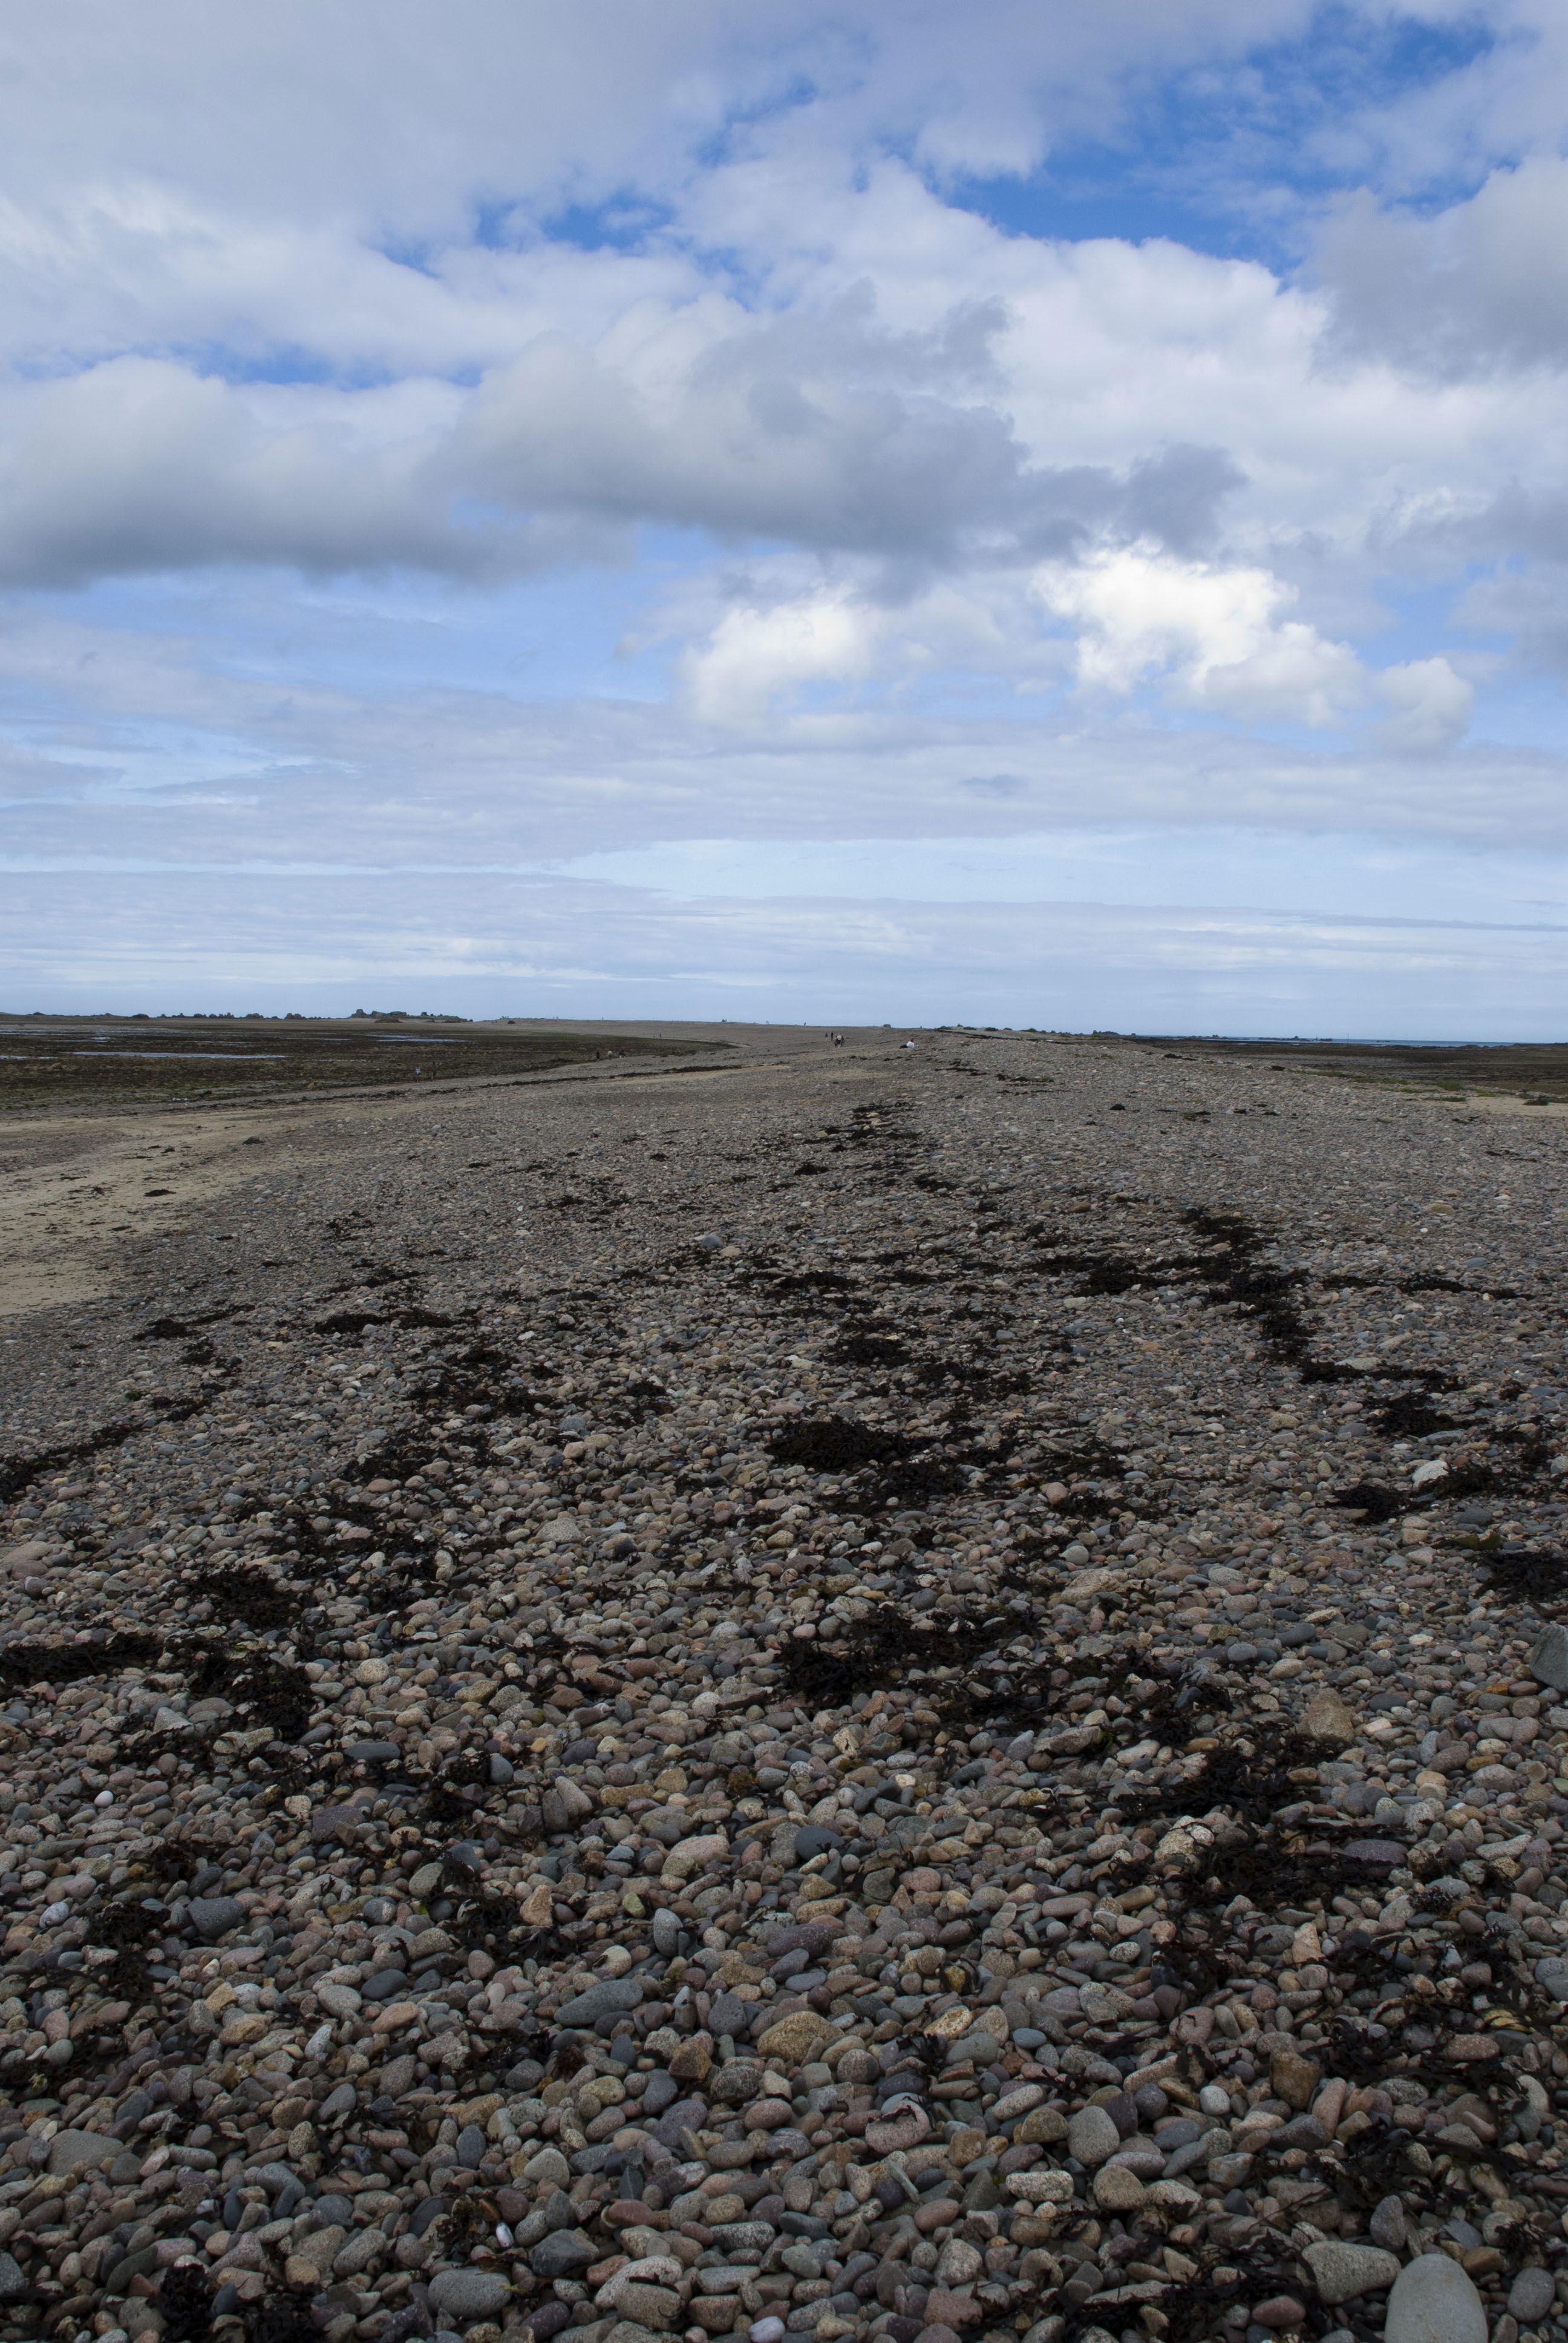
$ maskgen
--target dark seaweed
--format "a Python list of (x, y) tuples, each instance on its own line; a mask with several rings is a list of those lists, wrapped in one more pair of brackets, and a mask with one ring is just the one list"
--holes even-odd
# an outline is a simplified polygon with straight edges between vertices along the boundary
[(163, 2276), (158, 2302), (164, 2314), (166, 2343), (201, 2343), (210, 2331), (216, 2290), (207, 2274), (194, 2258), (187, 2258), (171, 2266)]
[(226, 1644), (196, 1643), (170, 1649), (170, 1662), (188, 1674), (192, 1691), (198, 1698), (218, 1694), (243, 1712), (249, 1712), (255, 1724), (267, 1725), (277, 1742), (297, 1742), (307, 1728), (313, 1702), (311, 1684), (303, 1666), (262, 1652), (237, 1653)]
[(1494, 1587), (1514, 1599), (1523, 1598), (1536, 1602), (1561, 1597), (1568, 1585), (1568, 1556), (1558, 1551), (1533, 1551), (1525, 1548), (1503, 1546), (1485, 1553), (1482, 1559)]
[(1360, 1512), (1369, 1523), (1375, 1525), (1400, 1517), (1408, 1508), (1409, 1502), (1404, 1494), (1381, 1483), (1362, 1482), (1334, 1492), (1332, 1501), (1336, 1506)]
[(246, 2314), (247, 2343), (320, 2343), (320, 2329), (311, 2314), (309, 2293), (277, 2292), (266, 2296)]
[(35, 1479), (44, 1474), (57, 1473), (107, 1449), (119, 1446), (147, 1427), (143, 1422), (127, 1420), (111, 1423), (76, 1442), (64, 1444), (28, 1457), (13, 1456), (0, 1461), (0, 1503), (7, 1503), (26, 1491)]
[(832, 1644), (789, 1638), (779, 1655), (784, 1680), (808, 1703), (817, 1708), (842, 1705), (860, 1691), (903, 1683), (911, 1667), (930, 1668), (960, 1664), (1011, 1631), (1013, 1622), (950, 1620), (931, 1628), (920, 1627), (896, 1604), (882, 1603)]
[[(1272, 1737), (1262, 1748), (1241, 1739), (1204, 1752), (1201, 1770), (1173, 1787), (1119, 1801), (1119, 1809), (1127, 1820), (1140, 1820), (1174, 1814), (1196, 1814), (1220, 1805), (1253, 1823), (1265, 1823), (1282, 1807), (1298, 1804), (1316, 1783), (1321, 1747), (1304, 1736), (1288, 1732)], [(1170, 1721), (1178, 1732), (1187, 1731), (1173, 1700)], [(1156, 1720), (1152, 1702), (1139, 1721), (1150, 1729)], [(1189, 1687), (1186, 1697), (1195, 1701), (1199, 1688)], [(1201, 1688), (1205, 1698), (1212, 1689), (1206, 1684)]]
[(192, 1574), (182, 1584), (193, 1598), (208, 1600), (217, 1616), (236, 1619), (258, 1630), (289, 1624), (298, 1614), (301, 1598), (263, 1570), (240, 1565), (226, 1565)]
[(1420, 1437), (1437, 1431), (1458, 1429), (1455, 1419), (1430, 1406), (1423, 1397), (1411, 1391), (1398, 1394), (1375, 1413), (1372, 1420), (1380, 1431), (1389, 1439)]
[(775, 1435), (769, 1444), (770, 1453), (779, 1463), (801, 1465), (817, 1472), (840, 1473), (857, 1472), (869, 1465), (880, 1465), (910, 1457), (912, 1444), (901, 1434), (877, 1430), (849, 1418), (836, 1416), (797, 1423)]
[(0, 1681), (22, 1684), (39, 1683), (66, 1684), (134, 1666), (146, 1668), (158, 1659), (163, 1648), (160, 1638), (145, 1633), (126, 1632), (71, 1642), (13, 1644), (0, 1651)]

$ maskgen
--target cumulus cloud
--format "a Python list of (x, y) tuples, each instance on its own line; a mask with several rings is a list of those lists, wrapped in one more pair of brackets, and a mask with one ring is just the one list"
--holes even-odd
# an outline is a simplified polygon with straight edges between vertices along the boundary
[(479, 578), (627, 554), (627, 531), (649, 524), (875, 557), (923, 570), (1018, 563), (1069, 549), (1106, 528), (1149, 529), (1182, 547), (1211, 538), (1221, 504), (1244, 478), (1223, 450), (1178, 445), (1137, 455), (1126, 468), (1037, 463), (1000, 406), (990, 346), (1008, 320), (1000, 300), (960, 302), (921, 331), (888, 331), (865, 286), (814, 317), (759, 322), (723, 297), (634, 304), (593, 346), (556, 329), (467, 388), (426, 376), (372, 389), (231, 381), (165, 358), (126, 356), (0, 394), (0, 578), (45, 585), (223, 562), (287, 562), (312, 573), (409, 567)]
[(753, 722), (766, 712), (779, 695), (819, 681), (843, 682), (867, 675), (886, 624), (871, 608), (838, 590), (769, 608), (735, 608), (724, 615), (707, 644), (687, 654), (685, 681), (692, 711), (700, 721), (729, 725)]
[(1338, 331), (1344, 347), (1452, 380), (1499, 375), (1522, 367), (1560, 368), (1568, 363), (1568, 243), (1563, 229), (1568, 208), (1568, 160), (1540, 155), (1491, 174), (1473, 196), (1434, 215), (1384, 207), (1368, 190), (1360, 192), (1341, 206), (1319, 249), (1322, 279), (1335, 299)]
[(1342, 726), (1380, 700), (1392, 711), (1380, 729), (1386, 745), (1412, 752), (1448, 749), (1465, 733), (1471, 718), (1473, 691), (1441, 656), (1371, 672), (1349, 645), (1327, 639), (1311, 624), (1283, 615), (1296, 597), (1291, 587), (1261, 568), (1177, 561), (1143, 543), (1100, 551), (1077, 567), (1048, 567), (1037, 576), (1036, 589), (1048, 609), (1079, 626), (1076, 663), (1079, 685), (1090, 692), (1130, 693), (1147, 681), (1158, 682), (1172, 705), (1245, 720), (1298, 723), (1317, 729)]
[(1400, 753), (1413, 756), (1439, 753), (1450, 749), (1469, 730), (1473, 710), (1473, 686), (1456, 673), (1445, 658), (1435, 657), (1386, 668), (1371, 679), (1390, 712), (1376, 729), (1383, 745)]
[[(389, 853), (477, 866), (679, 836), (1010, 835), (1027, 820), (1219, 821), (1555, 838), (1564, 817), (1555, 757), (1465, 746), (1508, 659), (1567, 663), (1568, 421), (1554, 382), (1568, 339), (1558, 127), (1568, 79), (1568, 21), (1540, 0), (1358, 0), (1326, 13), (1312, 0), (978, 0), (975, 8), (769, 0), (747, 12), (636, 0), (454, 0), (437, 21), (414, 0), (278, 1), (268, 12), (18, 0), (0, 26), (0, 654), (18, 714), (8, 779), (39, 850), (67, 852), (86, 799), (126, 854), (352, 855), (369, 827)], [(1075, 235), (1071, 142), (1121, 140), (1127, 233)], [(1412, 55), (1455, 59), (1333, 107), (1345, 56), (1401, 52), (1389, 29), (1425, 28)], [(1285, 267), (1334, 184), (1364, 188), (1331, 216), (1312, 275)], [(1182, 242), (1171, 191), (1198, 216), (1231, 217), (1222, 253)], [(1462, 650), (1467, 621), (1519, 636), (1486, 666)], [(1254, 218), (1235, 194), (1280, 165)]]

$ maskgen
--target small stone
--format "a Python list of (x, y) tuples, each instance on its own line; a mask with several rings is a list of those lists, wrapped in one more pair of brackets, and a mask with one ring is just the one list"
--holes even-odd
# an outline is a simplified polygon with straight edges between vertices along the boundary
[(588, 2028), (596, 2025), (600, 2018), (638, 2008), (645, 1995), (640, 1979), (612, 1979), (599, 1981), (561, 2006), (556, 2022), (561, 2026)]
[(778, 1960), (789, 1952), (801, 1949), (817, 1960), (829, 1951), (839, 1933), (836, 1924), (821, 1921), (795, 1922), (774, 1931), (768, 1937), (767, 1949), (769, 1960)]
[(678, 1842), (665, 1855), (660, 1880), (674, 1883), (682, 1881), (711, 1861), (722, 1857), (728, 1853), (729, 1840), (721, 1832), (692, 1835)]
[(498, 2272), (469, 2268), (443, 2270), (428, 2286), (430, 2304), (447, 2318), (469, 2322), (496, 2315), (504, 2309), (511, 2298), (511, 2288), (507, 2278)]
[(1015, 2145), (1056, 2144), (1066, 2139), (1068, 2131), (1067, 2118), (1058, 2110), (1049, 2107), (1038, 2107), (1028, 2114), (1018, 2126), (1014, 2134)]
[(803, 2010), (791, 2013), (765, 2030), (758, 2039), (758, 2049), (765, 2058), (783, 2062), (788, 2068), (806, 2062), (819, 2046), (835, 2033), (830, 2021), (815, 2012)]
[(1535, 1977), (1552, 1999), (1559, 2003), (1568, 2002), (1568, 1958), (1559, 1956), (1548, 1956), (1535, 1964)]
[(654, 1915), (651, 1926), (651, 1936), (655, 1950), (666, 1957), (672, 1956), (678, 1949), (681, 1933), (680, 1925), (674, 1913), (662, 1906)]
[(1093, 2169), (1106, 2163), (1121, 2146), (1121, 2136), (1112, 2119), (1103, 2107), (1091, 2104), (1078, 2110), (1070, 2120), (1068, 2130), (1069, 2153), (1088, 2168)]
[(1520, 2271), (1514, 2279), (1508, 2297), (1508, 2310), (1523, 2326), (1535, 2327), (1551, 2313), (1555, 2297), (1554, 2282), (1551, 2273), (1541, 2267), (1531, 2267)]
[(1296, 2328), (1304, 2325), (1307, 2316), (1306, 2306), (1295, 2298), (1288, 2295), (1278, 2295), (1254, 2306), (1251, 2314), (1253, 2321), (1263, 2328), (1275, 2330)]
[(14, 2258), (7, 2252), (0, 2250), (0, 2302), (12, 2301), (30, 2291), (28, 2280)]
[(616, 2308), (622, 2318), (655, 2333), (668, 2332), (677, 2323), (680, 2308), (680, 2296), (674, 2288), (634, 2279), (620, 2283), (616, 2291)]
[(938, 2285), (945, 2287), (968, 2285), (976, 2279), (984, 2269), (984, 2257), (976, 2246), (960, 2237), (949, 2239), (941, 2247), (933, 2275)]
[(519, 1916), (527, 1927), (535, 1928), (548, 1926), (552, 1918), (554, 1905), (554, 1883), (548, 1878), (542, 1877), (537, 1881), (520, 1905)]
[(1487, 2343), (1488, 2321), (1485, 2308), (1474, 2284), (1459, 2264), (1443, 2253), (1419, 2255), (1400, 2272), (1388, 2301), (1383, 2343)]
[(1125, 2165), (1107, 2163), (1095, 2173), (1092, 2188), (1095, 2202), (1102, 2210), (1121, 2214), (1136, 2209), (1143, 2204), (1146, 2194), (1145, 2184)]
[(52, 2176), (68, 2175), (86, 2170), (104, 2168), (112, 2164), (122, 2152), (122, 2142), (86, 2130), (66, 2129), (56, 2133), (50, 2142), (45, 2170)]
[(575, 2277), (599, 2258), (599, 2248), (578, 2228), (567, 2228), (553, 2232), (536, 2246), (530, 2256), (530, 2267), (537, 2277), (552, 2279)]
[(924, 2315), (928, 2324), (922, 2331), (927, 2336), (945, 2332), (955, 2335), (978, 2325), (986, 2318), (986, 2306), (973, 2295), (938, 2287), (932, 2288), (928, 2296)]
[(1531, 1652), (1528, 1665), (1537, 1680), (1558, 1691), (1568, 1691), (1568, 1628), (1554, 1623), (1546, 1626)]
[(1368, 2223), (1369, 2232), (1374, 2243), (1392, 2252), (1402, 2253), (1407, 2240), (1408, 2226), (1402, 2197), (1392, 2193), (1378, 2203)]
[(1270, 2071), (1273, 2094), (1293, 2108), (1304, 2110), (1309, 2107), (1322, 2080), (1322, 2069), (1315, 2062), (1292, 2050), (1280, 2049), (1271, 2054)]
[(1377, 2247), (1335, 2240), (1326, 2240), (1307, 2245), (1302, 2257), (1307, 2263), (1321, 2298), (1332, 2307), (1367, 2293), (1384, 2291), (1400, 2277), (1400, 2265), (1394, 2254)]
[(246, 1917), (245, 1906), (234, 1896), (199, 1896), (193, 1899), (188, 1908), (191, 1926), (206, 1943), (216, 1942), (239, 1926)]
[(1302, 1719), (1302, 1729), (1312, 1738), (1344, 1745), (1356, 1738), (1357, 1727), (1352, 1712), (1341, 1695), (1331, 1688), (1323, 1687), (1314, 1694), (1307, 1704)]
[(1037, 2084), (1024, 2084), (1004, 2094), (990, 2112), (991, 2122), (998, 2127), (1022, 2116), (1040, 2106), (1045, 2097), (1043, 2087)]
[(316, 2286), (330, 2268), (337, 2253), (347, 2239), (347, 2227), (337, 2223), (331, 2223), (308, 2234), (292, 2247), (286, 2259), (285, 2275), (290, 2286)]
[(443, 1867), (440, 1861), (431, 1861), (421, 1865), (409, 1876), (408, 1886), (410, 1895), (416, 1899), (427, 1898), (439, 1884)]
[(930, 2136), (931, 2126), (930, 2118), (923, 2107), (910, 2105), (901, 2107), (889, 2119), (873, 2121), (868, 2124), (865, 2135), (867, 2147), (876, 2156), (884, 2157), (912, 2149)]

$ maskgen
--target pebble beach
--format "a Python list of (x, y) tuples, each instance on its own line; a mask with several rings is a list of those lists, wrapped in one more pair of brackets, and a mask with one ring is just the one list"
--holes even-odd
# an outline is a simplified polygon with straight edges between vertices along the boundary
[(186, 2343), (1259, 2343), (1285, 2335), (1464, 2343), (1568, 2337), (1568, 1386), (1563, 1348), (1564, 1123), (1165, 1044), (1030, 1033), (848, 1032), (844, 1043), (731, 1026), (726, 1056), (347, 1103), (233, 1106), (233, 1175), (181, 1201), (182, 1118), (7, 1120), (0, 1152), (66, 1230), (99, 1144), (141, 1133), (162, 1218), (97, 1246), (65, 1297), (0, 1322), (0, 2336)]

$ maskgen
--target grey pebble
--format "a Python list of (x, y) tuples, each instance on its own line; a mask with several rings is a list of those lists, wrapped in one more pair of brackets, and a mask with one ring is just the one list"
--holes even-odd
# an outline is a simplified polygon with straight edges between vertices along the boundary
[(563, 2227), (544, 2237), (534, 2247), (530, 2256), (530, 2267), (537, 2277), (551, 2279), (574, 2277), (600, 2258), (600, 2249), (579, 2227)]
[(651, 1936), (656, 1951), (668, 1957), (674, 1955), (678, 1948), (681, 1934), (680, 1923), (673, 1913), (666, 1907), (662, 1907), (654, 1914), (651, 1925)]
[(1369, 2232), (1374, 2243), (1387, 2250), (1397, 2253), (1403, 2249), (1407, 2237), (1407, 2219), (1402, 2197), (1397, 2194), (1391, 2194), (1379, 2201), (1368, 2223)]
[(1407, 2264), (1395, 2281), (1387, 2308), (1383, 2343), (1488, 2343), (1488, 2321), (1484, 2304), (1471, 2278), (1452, 2259), (1444, 2254), (1423, 2254)]
[(468, 2322), (492, 2317), (506, 2308), (511, 2297), (510, 2282), (499, 2272), (464, 2268), (443, 2271), (431, 2281), (428, 2291), (432, 2306), (450, 2318)]
[(1332, 2306), (1390, 2288), (1400, 2274), (1400, 2266), (1393, 2253), (1376, 2247), (1361, 2246), (1338, 2239), (1309, 2244), (1302, 2252), (1322, 2300)]
[(1069, 2121), (1068, 2152), (1087, 2168), (1093, 2169), (1107, 2162), (1121, 2146), (1121, 2135), (1114, 2122), (1103, 2107), (1091, 2104), (1080, 2109)]
[(1552, 2273), (1541, 2267), (1532, 2267), (1520, 2271), (1513, 2280), (1508, 2298), (1508, 2310), (1524, 2326), (1535, 2326), (1551, 2313), (1555, 2298), (1555, 2288)]
[(205, 1942), (216, 1942), (242, 1925), (246, 1917), (245, 1906), (234, 1896), (202, 1896), (194, 1897), (188, 1908), (191, 1926)]
[(1546, 1625), (1531, 1651), (1529, 1664), (1532, 1673), (1543, 1683), (1560, 1692), (1568, 1691), (1568, 1629), (1557, 1622)]
[(588, 2027), (594, 2026), (601, 2017), (638, 2008), (644, 1997), (644, 1988), (640, 1978), (624, 1978), (600, 1981), (564, 2004), (558, 2014), (558, 2023), (563, 2026)]

